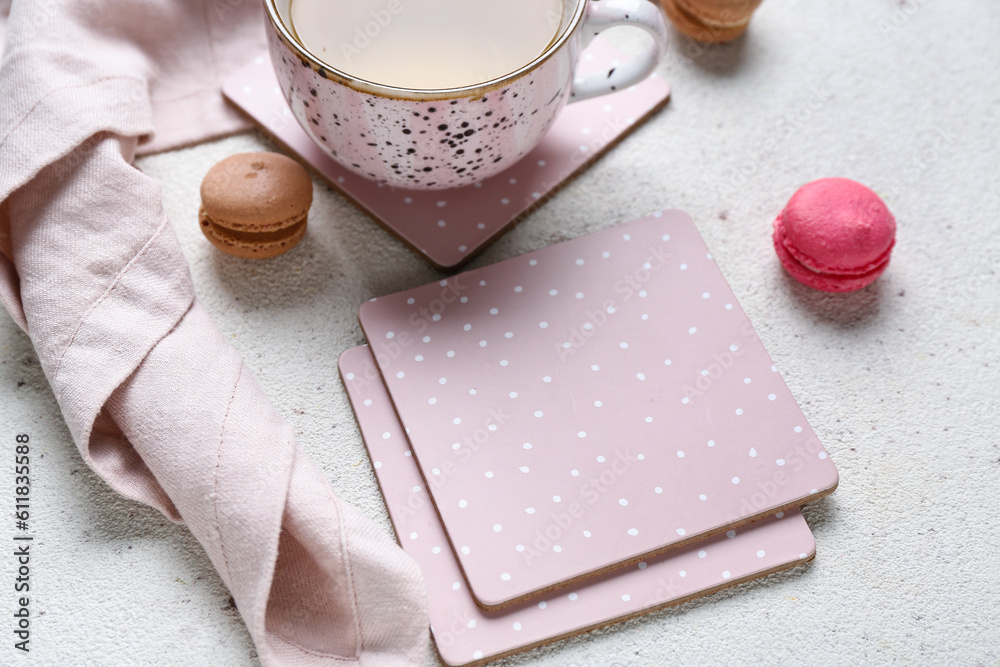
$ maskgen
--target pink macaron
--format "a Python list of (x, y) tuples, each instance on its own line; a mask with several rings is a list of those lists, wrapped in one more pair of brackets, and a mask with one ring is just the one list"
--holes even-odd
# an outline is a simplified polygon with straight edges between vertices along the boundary
[(781, 263), (791, 276), (805, 285), (827, 292), (848, 292), (860, 289), (874, 282), (887, 268), (895, 241), (896, 221), (881, 198), (866, 186), (845, 178), (826, 178), (809, 183), (796, 192), (774, 222), (774, 245)]

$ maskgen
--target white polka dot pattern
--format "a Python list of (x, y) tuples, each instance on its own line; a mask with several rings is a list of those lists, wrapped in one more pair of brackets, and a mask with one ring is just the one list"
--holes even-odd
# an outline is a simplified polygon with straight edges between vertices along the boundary
[[(417, 468), (407, 456), (407, 442), (383, 385), (364, 373), (374, 366), (367, 346), (345, 351), (340, 361), (342, 375), (351, 368), (355, 378), (345, 382), (397, 534), (418, 533), (416, 538), (403, 540), (403, 549), (414, 558), (424, 574), (431, 600), (430, 619), (437, 648), (446, 664), (461, 665), (480, 658), (490, 658), (533, 645), (550, 642), (623, 616), (652, 610), (724, 585), (732, 585), (775, 569), (791, 566), (813, 557), (816, 544), (798, 509), (742, 527), (733, 540), (719, 535), (624, 569), (614, 574), (556, 591), (502, 615), (488, 614), (479, 608), (463, 581), (463, 574), (425, 490), (413, 491), (424, 486)], [(444, 467), (428, 482), (432, 485), (445, 483), (452, 471)], [(381, 433), (388, 431), (394, 436), (382, 441)], [(706, 551), (705, 558), (699, 558), (698, 549)]]
[[(434, 284), (364, 304), (359, 315), (402, 423), (410, 429), (410, 441), (425, 472), (448, 465), (454, 472), (430, 490), (452, 542), (473, 547), (459, 558), (473, 593), (486, 606), (500, 606), (645, 554), (653, 553), (834, 490), (838, 475), (831, 459), (818, 456), (822, 448), (741, 309), (723, 307), (736, 301), (688, 215), (673, 210), (477, 270)], [(423, 316), (438, 311), (439, 322)], [(426, 359), (413, 362), (416, 350)]]

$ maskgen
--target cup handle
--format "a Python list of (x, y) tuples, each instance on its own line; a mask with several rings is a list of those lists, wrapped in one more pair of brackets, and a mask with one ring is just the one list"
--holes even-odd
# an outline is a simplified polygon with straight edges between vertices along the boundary
[(644, 80), (653, 72), (666, 53), (668, 42), (668, 33), (662, 13), (658, 6), (649, 0), (588, 0), (587, 13), (582, 27), (585, 47), (601, 32), (609, 28), (624, 25), (638, 27), (652, 36), (654, 43), (646, 51), (632, 59), (607, 71), (575, 78), (571, 90), (569, 102), (575, 102), (607, 94), (627, 88)]

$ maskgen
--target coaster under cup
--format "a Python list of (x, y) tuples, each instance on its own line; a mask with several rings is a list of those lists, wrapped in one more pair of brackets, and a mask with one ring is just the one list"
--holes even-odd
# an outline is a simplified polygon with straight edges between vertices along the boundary
[[(288, 148), (373, 219), (439, 269), (454, 269), (475, 256), (548, 196), (567, 183), (668, 101), (671, 86), (656, 74), (637, 86), (606, 96), (567, 105), (539, 146), (508, 170), (473, 186), (441, 191), (402, 190), (382, 186), (358, 176), (337, 164), (305, 134), (293, 117), (279, 89), (269, 58), (265, 53), (224, 81), (223, 94), (273, 137)], [(627, 59), (617, 48), (598, 37), (583, 55), (579, 75), (615, 67), (619, 59)]]

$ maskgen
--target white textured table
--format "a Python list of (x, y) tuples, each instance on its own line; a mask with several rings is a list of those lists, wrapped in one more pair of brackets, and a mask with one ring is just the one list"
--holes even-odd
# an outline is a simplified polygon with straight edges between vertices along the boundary
[[(507, 660), (503, 665), (828, 664), (930, 663), (997, 664), (1000, 660), (1000, 417), (1000, 50), (1000, 6), (986, 0), (765, 0), (745, 40), (708, 50), (676, 36), (662, 71), (675, 87), (670, 106), (475, 261), (475, 267), (634, 218), (654, 209), (679, 206), (691, 214), (774, 359), (841, 471), (840, 490), (805, 510), (820, 551), (810, 566)], [(0, 317), (0, 437), (5, 458), (12, 455), (14, 433), (29, 432), (33, 443), (33, 651), (24, 657), (12, 649), (14, 557), (0, 557), (0, 665), (255, 665), (255, 651), (224, 587), (197, 543), (184, 528), (171, 525), (152, 510), (121, 499), (82, 464), (26, 336), (6, 317)], [(320, 182), (303, 245), (283, 258), (254, 264), (220, 255), (202, 238), (196, 223), (199, 181), (212, 163), (235, 152), (273, 148), (260, 134), (250, 134), (142, 160), (140, 167), (162, 181), (166, 206), (190, 261), (198, 294), (338, 492), (389, 531), (387, 516), (335, 367), (338, 353), (363, 341), (355, 313), (363, 300), (438, 279), (437, 273)], [(783, 274), (771, 248), (770, 223), (793, 191), (808, 180), (833, 175), (852, 177), (882, 192), (899, 220), (898, 244), (889, 272), (871, 288), (848, 296), (827, 296), (798, 285)], [(12, 498), (13, 473), (7, 461), (0, 476), (0, 503)]]

